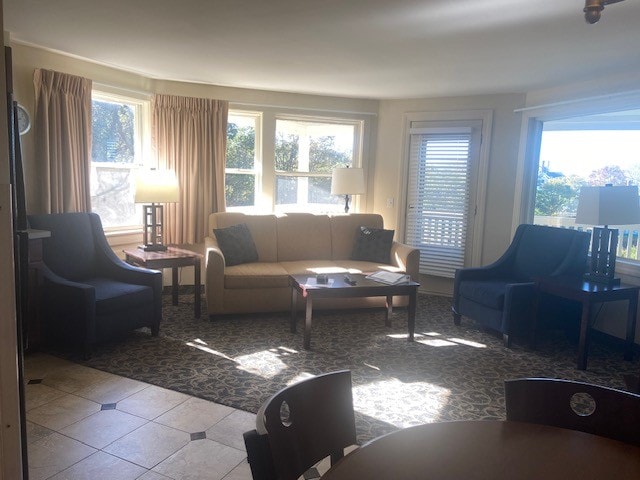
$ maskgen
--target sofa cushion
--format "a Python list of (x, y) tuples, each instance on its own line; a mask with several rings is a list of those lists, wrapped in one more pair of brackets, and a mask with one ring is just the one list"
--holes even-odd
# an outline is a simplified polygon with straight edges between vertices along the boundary
[(225, 265), (230, 266), (246, 263), (258, 261), (258, 254), (251, 234), (246, 224), (243, 223), (225, 228), (213, 230), (220, 248), (225, 258)]
[(209, 215), (209, 231), (211, 232), (215, 229), (226, 228), (238, 224), (245, 223), (251, 233), (256, 248), (260, 262), (277, 262), (277, 248), (276, 215), (270, 214), (258, 214), (252, 215), (239, 212), (217, 212)]
[(303, 213), (289, 213), (277, 218), (277, 249), (278, 261), (289, 261), (323, 259), (331, 259), (331, 230), (328, 216)]
[(332, 257), (333, 260), (346, 260), (350, 259), (357, 236), (359, 234), (358, 230), (360, 226), (366, 226), (372, 228), (383, 228), (383, 219), (381, 215), (377, 214), (370, 214), (361, 213), (357, 214), (339, 214), (330, 216)]
[(379, 262), (373, 262), (353, 260), (339, 260), (334, 263), (339, 267), (343, 268), (350, 273), (359, 273), (368, 274), (379, 270), (383, 270), (397, 273), (404, 272), (402, 268), (394, 266), (383, 264)]
[(394, 230), (390, 230), (360, 226), (357, 230), (356, 239), (350, 259), (390, 264), (390, 253), (393, 240)]
[(288, 286), (288, 273), (279, 263), (263, 262), (254, 262), (228, 267), (225, 270), (224, 284), (225, 288), (230, 289), (272, 288)]
[(314, 276), (318, 274), (347, 273), (346, 269), (339, 266), (334, 262), (330, 260), (301, 260), (297, 261), (280, 262), (289, 275), (303, 275), (307, 274), (310, 276)]

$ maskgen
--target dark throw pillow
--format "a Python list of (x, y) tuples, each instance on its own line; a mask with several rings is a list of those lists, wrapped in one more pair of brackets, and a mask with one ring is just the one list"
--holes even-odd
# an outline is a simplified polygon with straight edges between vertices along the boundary
[(224, 256), (226, 266), (230, 266), (258, 261), (258, 254), (252, 236), (246, 224), (243, 223), (220, 229), (213, 229), (215, 235), (219, 246)]
[(390, 253), (394, 234), (394, 230), (389, 230), (365, 227), (364, 225), (358, 228), (356, 239), (351, 256), (351, 260), (361, 260), (389, 264), (390, 262)]

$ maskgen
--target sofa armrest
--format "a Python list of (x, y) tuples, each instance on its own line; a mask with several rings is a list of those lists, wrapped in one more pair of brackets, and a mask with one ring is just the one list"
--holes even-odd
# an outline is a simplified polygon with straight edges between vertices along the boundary
[(207, 301), (207, 305), (209, 313), (223, 311), (223, 298), (224, 280), (225, 260), (223, 255), (215, 240), (211, 237), (205, 237), (205, 292)]
[(419, 276), (420, 250), (414, 247), (394, 241), (392, 244), (390, 256), (391, 264), (402, 269), (404, 271), (411, 276), (411, 280), (418, 282)]

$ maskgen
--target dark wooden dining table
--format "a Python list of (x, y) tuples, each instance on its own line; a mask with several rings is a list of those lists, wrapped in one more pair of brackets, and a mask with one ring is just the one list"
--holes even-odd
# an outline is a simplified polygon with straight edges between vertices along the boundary
[(582, 480), (597, 479), (640, 479), (640, 447), (599, 436), (561, 428), (528, 423), (488, 420), (484, 421), (457, 421), (427, 424), (407, 428), (375, 439), (348, 454), (322, 476), (322, 480), (349, 480), (358, 479), (403, 480), (429, 479), (442, 480), (501, 480), (549, 480), (573, 478)]

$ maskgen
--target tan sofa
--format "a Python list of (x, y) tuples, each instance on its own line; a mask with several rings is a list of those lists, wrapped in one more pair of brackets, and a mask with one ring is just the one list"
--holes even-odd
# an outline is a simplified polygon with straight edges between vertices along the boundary
[[(208, 225), (209, 236), (205, 239), (206, 269), (205, 282), (207, 305), (209, 315), (240, 313), (285, 311), (291, 308), (291, 290), (288, 283), (288, 276), (292, 274), (343, 273), (368, 273), (383, 269), (411, 274), (412, 279), (417, 280), (419, 268), (419, 250), (393, 241), (389, 265), (350, 259), (358, 228), (363, 225), (372, 228), (383, 228), (383, 218), (377, 214), (319, 215), (303, 213), (295, 213), (283, 215), (248, 215), (235, 212), (211, 213)], [(243, 223), (247, 225), (257, 249), (259, 258), (257, 262), (226, 266), (224, 257), (217, 243), (213, 230)], [(342, 308), (384, 306), (384, 297), (345, 299), (324, 299), (314, 302), (314, 308)], [(406, 296), (394, 300), (394, 305), (406, 305)]]

